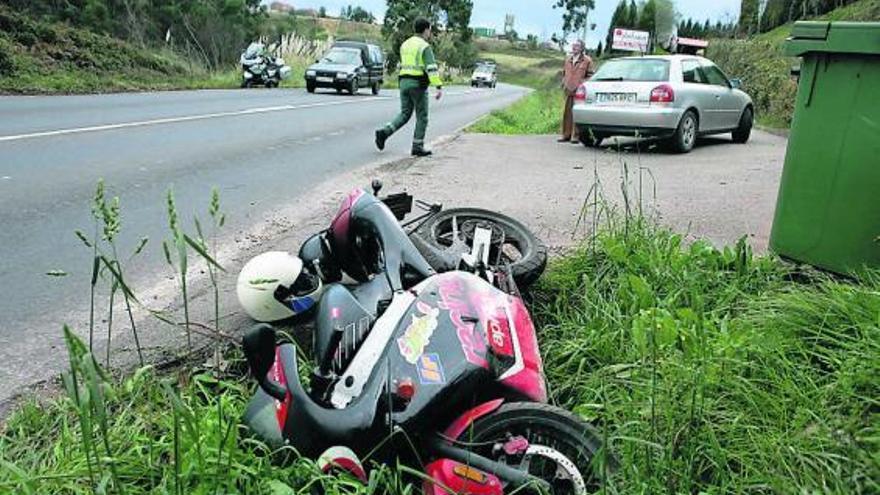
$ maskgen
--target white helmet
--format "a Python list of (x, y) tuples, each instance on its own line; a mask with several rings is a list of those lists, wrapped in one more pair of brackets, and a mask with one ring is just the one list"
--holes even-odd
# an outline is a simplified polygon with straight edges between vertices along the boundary
[(236, 291), (239, 302), (250, 317), (260, 322), (273, 322), (306, 312), (316, 304), (323, 289), (320, 278), (303, 269), (303, 263), (301, 259), (286, 252), (268, 252), (252, 258), (242, 269), (238, 277)]

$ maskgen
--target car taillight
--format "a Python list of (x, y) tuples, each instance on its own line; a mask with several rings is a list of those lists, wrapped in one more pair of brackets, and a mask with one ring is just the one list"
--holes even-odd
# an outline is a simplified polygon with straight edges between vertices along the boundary
[(673, 88), (670, 86), (665, 84), (656, 87), (651, 91), (650, 98), (650, 102), (655, 103), (667, 103), (674, 102), (675, 96)]
[(580, 85), (577, 89), (573, 99), (576, 101), (582, 102), (586, 101), (587, 96), (587, 92), (585, 87), (584, 85)]

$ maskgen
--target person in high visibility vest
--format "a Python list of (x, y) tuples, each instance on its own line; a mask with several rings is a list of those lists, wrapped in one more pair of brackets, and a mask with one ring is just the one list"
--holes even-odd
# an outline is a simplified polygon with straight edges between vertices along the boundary
[(432, 25), (427, 19), (419, 18), (414, 23), (415, 35), (406, 40), (400, 47), (400, 70), (399, 74), (400, 112), (390, 123), (375, 131), (375, 142), (378, 149), (383, 150), (387, 139), (410, 120), (414, 111), (417, 117), (412, 146), (412, 155), (420, 157), (431, 155), (431, 151), (425, 149), (424, 143), (428, 121), (428, 111), (429, 107), (428, 88), (433, 85), (437, 88), (436, 99), (442, 98), (442, 85), (436, 60), (429, 42), (432, 36)]

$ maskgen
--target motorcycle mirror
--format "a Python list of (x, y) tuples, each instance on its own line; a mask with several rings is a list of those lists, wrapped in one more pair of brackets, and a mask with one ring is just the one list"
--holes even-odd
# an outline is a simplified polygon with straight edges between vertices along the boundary
[(374, 196), (378, 195), (383, 186), (383, 182), (382, 181), (378, 179), (374, 179), (371, 184)]
[(284, 401), (287, 392), (284, 387), (268, 378), (268, 374), (274, 362), (275, 356), (275, 329), (269, 324), (259, 324), (248, 330), (244, 335), (242, 345), (250, 369), (263, 391), (279, 401)]

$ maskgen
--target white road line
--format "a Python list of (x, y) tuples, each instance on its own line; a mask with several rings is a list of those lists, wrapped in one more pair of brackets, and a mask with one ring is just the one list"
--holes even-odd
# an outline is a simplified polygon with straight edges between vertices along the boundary
[[(390, 96), (378, 96), (367, 99), (330, 101), (297, 105), (285, 105), (205, 114), (120, 123), (46, 131), (15, 135), (0, 136), (0, 142), (6, 142), (45, 137), (113, 130), (201, 120), (266, 113), (358, 103), (366, 103), (394, 99)], [(447, 96), (461, 96), (471, 94), (478, 90), (467, 90), (469, 91), (447, 93)]]
[(390, 99), (390, 97), (376, 97), (359, 101), (346, 100), (323, 102), (299, 105), (285, 105), (270, 107), (262, 107), (243, 110), (186, 116), (113, 124), (47, 131), (16, 135), (0, 136), (0, 142), (21, 140), (35, 138), (103, 131), (127, 128), (140, 127), (227, 117), (285, 111), (310, 108), (330, 106), (354, 103), (363, 103)]

